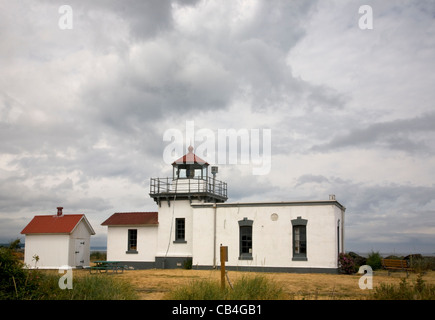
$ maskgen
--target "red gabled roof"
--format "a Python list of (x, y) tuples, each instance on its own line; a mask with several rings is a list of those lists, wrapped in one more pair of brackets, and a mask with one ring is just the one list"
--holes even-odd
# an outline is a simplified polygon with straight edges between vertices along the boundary
[(191, 146), (189, 146), (188, 150), (189, 152), (182, 157), (172, 163), (172, 165), (177, 164), (193, 164), (195, 163), (209, 165), (206, 161), (197, 156), (193, 153), (193, 147)]
[(158, 212), (125, 212), (123, 213), (115, 213), (102, 223), (101, 225), (105, 225), (109, 226), (116, 225), (158, 225)]
[(69, 214), (60, 216), (56, 215), (45, 215), (35, 216), (25, 228), (21, 232), (21, 234), (35, 234), (58, 233), (64, 233), (68, 234), (72, 232), (81, 220), (84, 219), (88, 225), (92, 234), (96, 234), (95, 233), (83, 214)]

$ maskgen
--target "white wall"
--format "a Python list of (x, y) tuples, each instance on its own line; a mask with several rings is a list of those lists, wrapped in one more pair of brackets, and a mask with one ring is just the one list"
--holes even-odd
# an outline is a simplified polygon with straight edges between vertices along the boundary
[(220, 265), (219, 254), (219, 244), (217, 241), (214, 253), (214, 214), (215, 210), (212, 206), (199, 209), (193, 209), (193, 227), (194, 231), (193, 236), (193, 244), (192, 253), (193, 257), (192, 262), (192, 266), (208, 266)]
[[(159, 226), (156, 257), (192, 257), (193, 231), (192, 227), (193, 223), (192, 214), (192, 209), (189, 200), (176, 200), (171, 202), (169, 207), (167, 201), (162, 201), (159, 210)], [(175, 218), (185, 218), (185, 237), (186, 243), (174, 243), (175, 237)]]
[[(337, 222), (342, 212), (336, 205), (307, 205), (301, 206), (287, 205), (277, 205), (273, 206), (261, 204), (254, 204), (249, 206), (233, 204), (218, 204), (216, 218), (216, 263), (220, 265), (219, 254), (219, 245), (228, 246), (228, 261), (225, 265), (232, 266), (288, 267), (336, 268), (338, 251), (337, 244)], [(213, 207), (194, 206), (193, 225), (195, 229), (193, 241), (193, 265), (213, 265), (213, 252), (214, 216)], [(293, 252), (292, 245), (292, 225), (291, 220), (300, 217), (307, 220), (307, 261), (292, 261)], [(252, 260), (239, 260), (239, 220), (246, 218), (253, 221), (253, 235)], [(272, 221), (271, 216), (275, 212), (278, 216), (277, 221)]]
[[(158, 227), (157, 225), (153, 226), (108, 226), (107, 245), (107, 261), (139, 261), (154, 262), (155, 258), (157, 243), (157, 235)], [(128, 229), (137, 229), (137, 253), (126, 253), (128, 244)]]
[(35, 268), (35, 260), (32, 261), (34, 255), (39, 255), (39, 260), (36, 264), (36, 267), (41, 268), (46, 268), (55, 269), (65, 265), (69, 265), (69, 235), (55, 234), (30, 234), (26, 235), (25, 244), (25, 264), (32, 268)]

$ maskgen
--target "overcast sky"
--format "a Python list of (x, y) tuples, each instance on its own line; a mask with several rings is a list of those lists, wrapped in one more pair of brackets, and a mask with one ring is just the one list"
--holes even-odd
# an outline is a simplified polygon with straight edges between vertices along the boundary
[[(105, 245), (106, 228), (99, 225), (114, 212), (133, 211), (156, 211), (157, 207), (148, 194), (150, 177), (168, 177), (173, 171), (164, 161), (163, 154), (169, 143), (162, 138), (166, 130), (175, 129), (185, 132), (186, 121), (194, 121), (194, 130), (207, 129), (217, 133), (219, 129), (271, 130), (271, 168), (266, 175), (253, 175), (252, 164), (225, 164), (219, 166), (218, 178), (228, 183), (229, 201), (267, 201), (326, 200), (331, 193), (346, 207), (345, 230), (346, 251), (366, 251), (435, 253), (435, 1), (392, 0), (366, 1), (229, 1), (123, 1), (105, 0), (83, 1), (0, 1), (0, 243), (24, 237), (19, 233), (35, 214), (56, 214), (56, 206), (64, 206), (64, 213), (85, 213), (97, 233), (92, 240), (94, 245)], [(373, 29), (360, 29), (361, 5), (370, 5), (373, 10)], [(72, 29), (62, 29), (67, 17), (59, 8), (66, 4), (72, 8)]]

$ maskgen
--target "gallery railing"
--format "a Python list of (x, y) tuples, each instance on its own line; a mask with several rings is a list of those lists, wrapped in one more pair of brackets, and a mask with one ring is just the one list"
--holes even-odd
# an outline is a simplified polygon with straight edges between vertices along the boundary
[(150, 195), (164, 194), (179, 193), (209, 193), (220, 197), (227, 198), (227, 183), (208, 177), (205, 179), (184, 179), (182, 178), (173, 180), (172, 178), (151, 178), (150, 183)]

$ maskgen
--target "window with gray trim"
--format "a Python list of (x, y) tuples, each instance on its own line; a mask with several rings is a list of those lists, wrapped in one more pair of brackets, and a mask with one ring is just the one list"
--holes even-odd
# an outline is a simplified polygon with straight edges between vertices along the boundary
[(175, 221), (175, 239), (174, 243), (186, 243), (185, 238), (185, 218), (176, 218)]
[(295, 261), (307, 261), (307, 235), (306, 237), (307, 231), (307, 220), (300, 217), (296, 219), (291, 220), (292, 226), (292, 251), (293, 255), (292, 260)]
[(137, 229), (128, 229), (128, 244), (126, 253), (137, 253)]
[(252, 260), (252, 230), (253, 220), (248, 220), (247, 218), (243, 218), (245, 219), (238, 221), (239, 225), (239, 260)]

